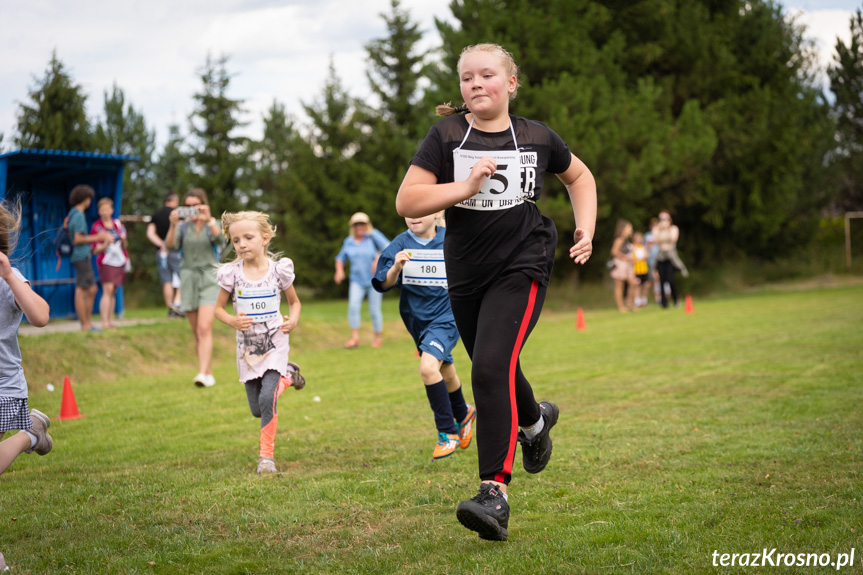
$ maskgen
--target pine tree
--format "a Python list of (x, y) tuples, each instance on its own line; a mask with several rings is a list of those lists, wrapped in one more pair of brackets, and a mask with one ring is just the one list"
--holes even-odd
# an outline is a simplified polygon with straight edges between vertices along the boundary
[[(607, 251), (614, 220), (623, 216), (633, 221), (637, 229), (644, 229), (648, 218), (662, 208), (671, 210), (682, 230), (681, 251), (694, 263), (707, 258), (713, 261), (743, 253), (775, 258), (807, 241), (824, 199), (824, 160), (831, 138), (826, 104), (811, 84), (811, 55), (799, 28), (771, 1), (751, 0), (743, 4), (735, 0), (600, 2), (588, 0), (515, 0), (504, 4), (493, 0), (459, 0), (450, 4), (457, 24), (439, 23), (445, 55), (442, 68), (451, 72), (435, 82), (435, 89), (457, 99), (454, 71), (462, 47), (484, 41), (495, 41), (510, 50), (521, 68), (522, 85), (510, 112), (543, 121), (559, 133), (596, 176), (600, 200), (595, 252)], [(551, 177), (542, 210), (556, 220), (564, 244), (572, 228), (572, 218), (560, 185)]]
[(191, 172), (193, 185), (203, 188), (207, 193), (214, 216), (226, 210), (236, 210), (246, 203), (245, 179), (248, 175), (248, 138), (236, 135), (236, 131), (246, 124), (239, 118), (244, 112), (241, 101), (227, 97), (231, 77), (226, 68), (228, 58), (223, 56), (214, 62), (209, 56), (200, 72), (202, 90), (194, 95), (197, 106), (189, 118)]
[[(411, 22), (409, 13), (402, 9), (399, 0), (391, 0), (391, 13), (381, 15), (387, 26), (388, 35), (384, 38), (373, 40), (366, 45), (369, 63), (367, 75), (372, 92), (378, 101), (374, 107), (364, 103), (359, 108), (360, 121), (369, 127), (361, 135), (362, 139), (356, 158), (370, 167), (383, 179), (385, 188), (380, 198), (386, 208), (394, 205), (396, 193), (419, 143), (427, 132), (430, 107), (424, 107), (419, 83), (429, 67), (429, 54), (419, 52), (417, 44), (423, 38), (417, 24)], [(394, 230), (403, 226), (403, 219), (391, 208), (377, 213), (375, 224)]]
[(393, 231), (379, 224), (385, 213), (394, 211), (391, 190), (392, 184), (371, 165), (358, 159), (364, 137), (359, 104), (345, 91), (332, 63), (319, 100), (310, 104), (303, 103), (303, 108), (311, 123), (305, 131), (304, 144), (294, 146), (295, 157), (292, 167), (297, 185), (292, 197), (292, 206), (303, 227), (301, 234), (291, 235), (289, 242), (299, 259), (309, 265), (307, 272), (311, 284), (335, 294), (335, 289), (332, 282), (333, 267), (319, 264), (332, 261), (348, 231), (347, 221), (354, 211), (366, 211), (377, 226), (389, 236)]
[(191, 185), (191, 175), (189, 171), (189, 157), (184, 151), (184, 140), (180, 132), (180, 127), (176, 124), (171, 124), (168, 129), (169, 133), (167, 142), (153, 167), (153, 176), (154, 184), (160, 193), (160, 198), (164, 198), (164, 193), (170, 190), (178, 193), (181, 197)]
[(44, 76), (29, 91), (30, 103), (21, 103), (17, 117), (17, 134), (13, 140), (16, 145), (22, 148), (57, 149), (84, 151), (93, 151), (95, 143), (86, 114), (85, 105), (87, 97), (80, 85), (76, 84), (54, 51)]
[(110, 92), (104, 92), (104, 119), (97, 121), (94, 137), (97, 149), (101, 152), (106, 153), (137, 156), (139, 160), (130, 160), (125, 163), (123, 193), (123, 213), (134, 214), (147, 214), (158, 205), (160, 196), (153, 178), (153, 163), (152, 158), (155, 147), (155, 132), (148, 129), (144, 117), (131, 104), (127, 105), (124, 92), (115, 84)]
[(828, 70), (832, 92), (836, 95), (833, 109), (837, 122), (837, 141), (838, 145), (834, 167), (837, 171), (839, 191), (833, 202), (834, 209), (840, 211), (863, 210), (863, 12), (859, 7), (850, 20), (851, 37), (848, 44), (837, 40), (834, 62)]
[(255, 208), (268, 213), (272, 222), (276, 225), (280, 231), (273, 243), (274, 248), (285, 250), (288, 242), (285, 232), (289, 233), (297, 226), (301, 226), (302, 222), (297, 217), (295, 206), (295, 197), (301, 184), (297, 179), (296, 167), (297, 150), (309, 147), (299, 135), (295, 127), (295, 119), (287, 113), (285, 105), (275, 100), (263, 117), (264, 129), (262, 140), (252, 143), (251, 148), (252, 177), (253, 201)]

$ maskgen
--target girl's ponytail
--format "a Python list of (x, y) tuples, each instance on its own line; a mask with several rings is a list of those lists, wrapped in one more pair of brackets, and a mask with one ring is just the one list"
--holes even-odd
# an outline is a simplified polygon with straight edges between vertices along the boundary
[(469, 110), (464, 102), (461, 106), (456, 107), (452, 107), (451, 101), (441, 105), (436, 106), (435, 112), (437, 116), (443, 116), (443, 117), (455, 115), (457, 114), (468, 113)]

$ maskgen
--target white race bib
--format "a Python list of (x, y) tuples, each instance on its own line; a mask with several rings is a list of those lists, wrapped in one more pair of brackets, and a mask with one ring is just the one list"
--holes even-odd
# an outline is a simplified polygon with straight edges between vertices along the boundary
[(443, 249), (423, 250), (408, 250), (408, 253), (411, 259), (405, 265), (402, 271), (402, 283), (408, 285), (433, 286), (448, 288), (443, 252)]
[(236, 301), (237, 313), (244, 313), (249, 317), (251, 317), (254, 323), (261, 323), (280, 317), (280, 297), (277, 287), (260, 287), (258, 288), (241, 288), (237, 289)]
[(454, 181), (463, 181), (467, 179), (473, 166), (484, 157), (488, 156), (493, 158), (498, 166), (495, 173), (485, 181), (480, 191), (475, 195), (457, 204), (456, 207), (477, 210), (498, 210), (511, 208), (522, 203), (520, 155), (516, 150), (502, 151), (475, 151), (457, 149), (453, 151), (454, 157)]

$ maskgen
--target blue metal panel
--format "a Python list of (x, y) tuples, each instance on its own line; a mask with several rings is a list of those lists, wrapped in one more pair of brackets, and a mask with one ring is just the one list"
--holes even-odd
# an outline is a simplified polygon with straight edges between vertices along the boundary
[[(97, 195), (85, 215), (89, 227), (98, 217), (96, 203), (102, 196), (114, 199), (116, 215), (120, 213), (122, 194), (123, 166), (125, 160), (138, 160), (138, 156), (104, 154), (78, 151), (25, 149), (0, 155), (0, 198), (14, 199), (20, 196), (22, 211), (22, 226), (18, 245), (12, 259), (30, 281), (34, 289), (51, 305), (51, 318), (74, 317), (74, 273), (68, 258), (58, 261), (53, 249), (53, 238), (69, 210), (68, 195), (74, 185), (87, 184), (94, 188)], [(123, 312), (122, 291), (118, 291), (118, 314)]]

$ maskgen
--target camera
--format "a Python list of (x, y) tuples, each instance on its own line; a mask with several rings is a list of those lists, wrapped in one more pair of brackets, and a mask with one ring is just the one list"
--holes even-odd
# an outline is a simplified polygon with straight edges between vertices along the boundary
[(192, 206), (182, 206), (177, 208), (178, 216), (180, 220), (192, 219), (197, 217), (199, 212), (199, 208)]

